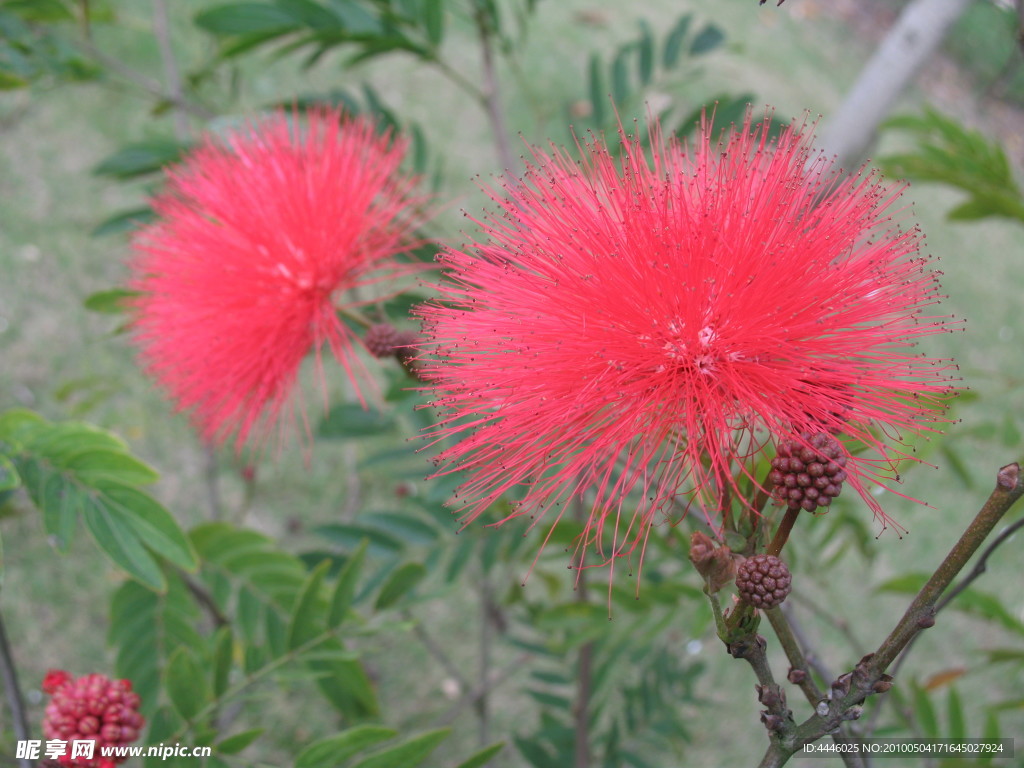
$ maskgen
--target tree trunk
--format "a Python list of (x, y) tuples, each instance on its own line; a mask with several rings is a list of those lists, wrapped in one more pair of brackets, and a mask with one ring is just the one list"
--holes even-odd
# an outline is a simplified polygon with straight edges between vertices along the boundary
[(866, 65), (841, 105), (828, 121), (818, 142), (818, 148), (834, 159), (838, 167), (849, 170), (861, 165), (875, 139), (878, 127), (888, 115), (905, 89), (928, 61), (955, 23), (974, 0), (913, 0), (905, 8), (897, 21)]

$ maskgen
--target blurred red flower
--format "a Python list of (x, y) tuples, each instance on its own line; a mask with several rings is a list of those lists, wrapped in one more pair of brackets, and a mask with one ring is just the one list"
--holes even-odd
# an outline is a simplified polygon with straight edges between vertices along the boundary
[(169, 171), (167, 189), (152, 202), (160, 219), (135, 237), (131, 286), (142, 293), (135, 303), (134, 337), (147, 370), (171, 396), (180, 410), (188, 410), (205, 439), (221, 444), (234, 432), (238, 448), (252, 436), (262, 438), (276, 425), (282, 435), (295, 419), (293, 392), (301, 362), (311, 349), (315, 352), (318, 381), (323, 388), (321, 349), (326, 343), (357, 389), (366, 372), (354, 353), (355, 336), (338, 317), (335, 301), (354, 302), (342, 293), (409, 272), (413, 267), (393, 258), (412, 245), (422, 200), (412, 193), (414, 180), (400, 171), (406, 143), (378, 133), (370, 121), (345, 117), (333, 109), (310, 112), (303, 122), (282, 112), (263, 122), (206, 142)]
[[(585, 500), (588, 513), (577, 551), (577, 566), (607, 564), (642, 547), (662, 513), (699, 506), (712, 521), (769, 444), (808, 433), (844, 433), (847, 444), (866, 444), (874, 453), (848, 459), (849, 483), (886, 519), (864, 480), (885, 481), (906, 451), (898, 436), (929, 429), (926, 423), (943, 418), (953, 363), (914, 354), (914, 340), (954, 327), (949, 318), (926, 314), (940, 298), (937, 274), (918, 253), (919, 233), (898, 228), (892, 217), (900, 191), (869, 175), (841, 180), (824, 173), (828, 161), (812, 154), (808, 128), (794, 125), (771, 140), (769, 119), (754, 125), (749, 115), (744, 125), (714, 139), (707, 123), (692, 147), (664, 140), (655, 125), (649, 143), (624, 135), (621, 158), (595, 139), (582, 145), (582, 163), (565, 151), (537, 152), (523, 179), (488, 192), (501, 213), (484, 216), (480, 243), (442, 255), (448, 270), (438, 289), (441, 300), (419, 310), (437, 362), (421, 361), (442, 416), (431, 437), (440, 445), (438, 475), (465, 471), (459, 492), (466, 524), (506, 494), (517, 502), (505, 519), (528, 515), (535, 525), (547, 511), (560, 520), (570, 499)], [(595, 563), (584, 562), (591, 545), (600, 555)]]
[[(101, 749), (123, 747), (138, 739), (146, 721), (139, 711), (140, 697), (132, 691), (132, 684), (128, 679), (114, 680), (97, 673), (75, 678), (61, 670), (49, 670), (43, 682), (41, 689), (52, 697), (46, 707), (42, 727), (45, 740), (62, 742), (56, 746), (64, 750), (55, 763), (72, 768), (112, 768), (128, 759), (127, 755), (121, 756), (103, 756)], [(91, 756), (72, 756), (72, 745), (76, 742), (94, 741)]]

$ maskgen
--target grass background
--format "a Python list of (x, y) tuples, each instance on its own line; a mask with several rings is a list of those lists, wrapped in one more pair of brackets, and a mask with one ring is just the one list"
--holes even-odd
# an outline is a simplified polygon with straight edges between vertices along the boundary
[[(123, 143), (169, 133), (168, 119), (152, 117), (147, 100), (127, 86), (111, 83), (0, 93), (0, 408), (31, 407), (52, 418), (81, 417), (117, 432), (164, 474), (156, 493), (187, 527), (206, 518), (204, 455), (184, 418), (176, 416), (138, 371), (124, 337), (110, 334), (116, 322), (83, 310), (82, 297), (123, 281), (127, 248), (124, 238), (91, 239), (87, 232), (111, 212), (138, 204), (143, 188), (95, 178), (89, 170)], [(889, 511), (911, 532), (901, 539), (888, 532), (879, 538), (873, 561), (850, 557), (828, 572), (814, 575), (809, 590), (847, 616), (866, 645), (877, 644), (905, 601), (847, 585), (871, 586), (902, 572), (933, 568), (987, 493), (997, 466), (1020, 458), (1024, 408), (1017, 293), (1024, 278), (1020, 225), (996, 221), (954, 226), (943, 219), (958, 195), (942, 188), (913, 187), (907, 194), (908, 211), (927, 233), (927, 250), (940, 260), (949, 313), (968, 319), (963, 333), (927, 340), (923, 352), (956, 358), (975, 398), (960, 405), (948, 441), (963, 461), (964, 480), (939, 453), (931, 455), (940, 469), (919, 468), (908, 474), (904, 491), (932, 506), (894, 501)], [(873, 47), (871, 20), (876, 33), (902, 3), (789, 0), (782, 8), (757, 7), (753, 0), (614, 2), (607, 0), (543, 0), (516, 69), (501, 69), (510, 127), (532, 141), (566, 140), (566, 104), (586, 100), (585, 71), (589, 53), (609, 50), (635, 37), (642, 17), (661, 35), (686, 10), (719, 24), (728, 36), (726, 48), (700, 61), (697, 68), (660, 82), (652, 98), (697, 106), (711, 94), (749, 92), (783, 116), (830, 115)], [(422, 124), (430, 146), (445, 156), (440, 199), (455, 200), (436, 224), (439, 235), (459, 239), (460, 207), (472, 210), (482, 203), (470, 179), (500, 171), (488, 127), (478, 107), (434, 71), (399, 57), (347, 72), (331, 56), (311, 71), (302, 71), (296, 59), (255, 56), (239, 72), (246, 85), (237, 98), (226, 81), (206, 93), (240, 115), (293, 95), (371, 81), (397, 113)], [(110, 666), (104, 640), (107, 594), (120, 578), (97, 558), (90, 542), (80, 539), (66, 557), (52, 553), (33, 514), (14, 514), (2, 522), (7, 556), (2, 604), (26, 686), (34, 688), (48, 666), (70, 666), (80, 673)], [(298, 547), (307, 543), (306, 526), (338, 516), (349, 491), (339, 466), (350, 465), (359, 449), (320, 444), (307, 464), (297, 452), (266, 459), (259, 464), (259, 490), (245, 521)], [(944, 59), (908, 93), (902, 112), (927, 99), (954, 116), (1005, 139), (1012, 154), (1020, 152), (1021, 134), (1005, 131), (1007, 106), (982, 95), (997, 73), (999, 51), (966, 43), (967, 35), (994, 34), (987, 7), (969, 17)], [(694, 712), (696, 739), (683, 765), (743, 765), (759, 752), (759, 730), (748, 671), (722, 658), (717, 642), (705, 636), (695, 654), (711, 664), (703, 689), (709, 704)], [(985, 702), (1020, 689), (1021, 681), (999, 668), (980, 668), (977, 649), (1017, 642), (992, 624), (944, 618), (926, 635), (905, 674), (923, 678), (958, 666), (971, 670), (958, 683), (968, 709), (970, 734), (979, 735)], [(433, 662), (408, 638), (394, 637), (372, 659), (386, 701), (394, 702), (396, 716), (413, 722), (442, 696), (439, 676), (422, 673)], [(98, 46), (157, 79), (161, 68), (150, 34), (150, 2), (117, 0), (117, 27), (96, 29)], [(473, 665), (473, 610), (455, 594), (435, 603), (425, 621), (459, 659)], [(171, 4), (175, 50), (186, 69), (213, 56), (213, 42), (194, 31), (189, 20), (206, 2), (177, 0)], [(1010, 545), (1002, 550), (979, 587), (997, 594), (1011, 615), (1024, 620), (1018, 556)], [(480, 57), (466, 21), (453, 17), (444, 53), (459, 70), (475, 78)], [(493, 734), (530, 730), (529, 707), (511, 685), (496, 707)], [(835, 669), (857, 658), (842, 647), (836, 630), (807, 619), (809, 630)], [(228, 505), (239, 504), (243, 493), (235, 456), (221, 456), (221, 484)], [(281, 712), (280, 749), (305, 739), (301, 705), (298, 713)], [(394, 491), (385, 477), (369, 478), (364, 493), (381, 498)], [(1008, 735), (1024, 734), (1024, 717), (1020, 711), (1003, 715)], [(472, 743), (472, 727), (462, 725), (456, 744)], [(521, 764), (511, 749), (497, 765)], [(879, 152), (896, 145), (897, 137), (884, 136)]]

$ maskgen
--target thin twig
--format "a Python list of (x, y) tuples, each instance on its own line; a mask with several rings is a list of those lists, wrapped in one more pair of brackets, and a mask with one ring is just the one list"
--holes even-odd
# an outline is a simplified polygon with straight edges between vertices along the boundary
[(494, 59), (494, 52), (492, 42), (492, 31), (479, 4), (474, 15), (480, 41), (482, 60), (482, 71), (483, 87), (482, 91), (483, 103), (496, 144), (499, 159), (505, 171), (513, 174), (517, 171), (518, 165), (510, 146), (508, 129), (500, 94)]
[(471, 690), (470, 682), (441, 646), (432, 637), (419, 620), (414, 617), (410, 611), (406, 610), (402, 614), (404, 620), (411, 622), (413, 633), (429, 653), (459, 685), (461, 691)]
[(474, 705), (481, 697), (491, 694), (507, 681), (523, 669), (532, 658), (532, 654), (524, 652), (518, 656), (490, 678), (479, 682), (476, 688), (465, 691), (458, 701), (453, 704), (437, 721), (437, 726), (442, 727), (454, 722), (466, 706)]
[[(969, 574), (959, 581), (955, 587), (951, 588), (935, 606), (936, 615), (946, 607), (974, 581), (986, 572), (988, 559), (994, 553), (996, 549), (1010, 538), (1019, 530), (1024, 527), (1024, 517), (1017, 521), (1003, 530), (988, 546), (979, 557), (974, 567)], [(894, 678), (907, 658), (910, 650), (918, 637), (913, 637), (891, 667), (890, 673)], [(887, 699), (883, 699), (875, 709), (869, 722), (869, 733), (872, 732)], [(901, 703), (894, 701), (900, 713), (906, 716), (905, 712), (897, 706)]]
[[(576, 695), (572, 710), (574, 737), (574, 768), (590, 768), (590, 701), (592, 694), (592, 685), (594, 641), (588, 640), (580, 646), (577, 660)], [(576, 601), (582, 605), (588, 602), (586, 572), (581, 566), (576, 576)], [(573, 501), (573, 512), (576, 519), (581, 523), (585, 522), (587, 512), (584, 508), (582, 496), (577, 496)]]
[(112, 57), (99, 50), (91, 40), (83, 39), (77, 42), (79, 49), (107, 70), (149, 94), (167, 102), (176, 107), (202, 120), (209, 120), (216, 114), (203, 106), (189, 99), (183, 98), (176, 100), (167, 94), (163, 86), (158, 80), (148, 77), (135, 69)]
[(213, 597), (202, 584), (198, 582), (185, 572), (178, 568), (177, 573), (190, 592), (203, 609), (207, 612), (217, 628), (231, 625), (230, 621), (221, 611)]
[(1024, 527), (1024, 517), (1003, 530), (982, 553), (972, 570), (938, 602), (935, 609), (937, 613), (946, 607), (954, 599), (969, 587), (969, 585), (987, 571), (987, 562), (996, 549)]
[[(765, 612), (791, 665), (788, 679), (802, 690), (808, 703), (814, 708), (825, 696), (814, 680), (811, 674), (812, 668), (824, 682), (831, 680), (831, 675), (821, 662), (789, 612), (780, 606)], [(838, 752), (846, 768), (863, 768), (865, 763), (853, 750)], [(843, 732), (832, 734), (833, 743), (841, 745), (854, 743), (856, 739)]]
[(811, 671), (815, 672), (824, 681), (829, 681), (832, 677), (813, 653), (805, 653), (806, 641), (800, 638), (797, 629), (793, 626), (791, 618), (780, 606), (765, 612), (791, 665), (790, 681), (798, 685), (811, 705), (815, 706), (825, 695), (818, 687), (813, 678)]
[[(16, 739), (22, 741), (30, 739), (30, 731), (24, 703), (11, 648), (2, 615), (0, 615), (0, 674), (3, 680), (8, 706), (11, 712), (12, 725)], [(33, 768), (35, 762), (27, 758), (19, 758), (18, 763), (21, 768)]]
[(846, 620), (832, 614), (820, 605), (804, 592), (795, 588), (791, 592), (789, 599), (801, 604), (813, 613), (831, 625), (844, 636), (854, 652), (860, 655), (866, 654), (866, 649), (862, 642), (857, 638), (850, 625)]
[(202, 450), (203, 454), (203, 471), (208, 503), (210, 510), (211, 520), (221, 520), (223, 513), (223, 507), (220, 493), (219, 476), (219, 464), (216, 446), (211, 441), (204, 441)]
[[(491, 586), (486, 567), (481, 558), (481, 575), (479, 588), (480, 596), (479, 608), (480, 618), (478, 679), (482, 683), (490, 679), (492, 666), (493, 626), (491, 617), (492, 601)], [(490, 688), (483, 688), (484, 693), (477, 698), (475, 706), (478, 720), (478, 743), (480, 747), (486, 746), (490, 740)]]
[(170, 24), (165, 0), (153, 0), (153, 30), (159, 48), (168, 98), (175, 106), (173, 112), (175, 135), (180, 142), (189, 138), (189, 126), (186, 111), (180, 106), (184, 99), (183, 85), (170, 37)]
[(785, 723), (771, 743), (761, 763), (761, 768), (778, 768), (805, 744), (811, 743), (836, 729), (845, 721), (858, 718), (862, 711), (861, 703), (873, 692), (885, 690), (891, 683), (891, 677), (884, 672), (921, 631), (934, 625), (935, 610), (939, 599), (1009, 509), (1024, 493), (1024, 481), (1019, 464), (1014, 463), (1001, 468), (997, 474), (996, 488), (929, 580), (919, 592), (894, 628), (874, 653), (866, 656), (849, 672), (839, 677), (831, 686), (831, 699), (820, 703), (815, 714), (795, 728), (790, 728)]

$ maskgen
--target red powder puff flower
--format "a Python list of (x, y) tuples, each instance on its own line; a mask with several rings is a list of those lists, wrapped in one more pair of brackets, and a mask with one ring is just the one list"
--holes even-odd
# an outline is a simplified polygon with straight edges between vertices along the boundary
[(623, 155), (617, 159), (596, 139), (582, 146), (582, 164), (563, 151), (536, 152), (523, 180), (488, 192), (502, 213), (483, 217), (481, 243), (442, 255), (449, 272), (438, 288), (441, 300), (419, 310), (437, 363), (421, 362), (442, 416), (431, 437), (447, 446), (439, 453), (440, 475), (462, 470), (463, 523), (468, 523), (506, 494), (517, 502), (508, 517), (563, 516), (567, 500), (585, 501), (589, 510), (577, 552), (578, 567), (593, 544), (602, 565), (642, 547), (662, 512), (699, 505), (712, 520), (769, 443), (840, 431), (848, 444), (867, 444), (876, 457), (847, 456), (848, 483), (886, 520), (864, 481), (887, 477), (905, 453), (898, 436), (928, 429), (926, 423), (942, 417), (952, 363), (914, 356), (915, 339), (952, 328), (949, 319), (925, 314), (940, 298), (936, 275), (917, 252), (919, 233), (898, 229), (891, 215), (900, 192), (869, 175), (844, 181), (823, 177), (826, 160), (811, 154), (809, 132), (795, 125), (771, 141), (768, 120), (753, 126), (749, 115), (743, 126), (714, 141), (708, 124), (692, 148), (664, 140), (654, 126), (647, 151), (639, 138), (623, 136)]
[(132, 287), (142, 293), (136, 304), (135, 337), (145, 366), (181, 409), (190, 411), (204, 438), (220, 443), (236, 430), (239, 448), (254, 431), (259, 435), (278, 423), (291, 398), (302, 359), (313, 348), (321, 386), (320, 348), (326, 344), (354, 383), (366, 373), (354, 353), (355, 336), (338, 317), (335, 301), (344, 292), (409, 272), (412, 267), (395, 262), (394, 255), (411, 247), (421, 201), (410, 193), (414, 181), (400, 172), (406, 144), (376, 133), (370, 121), (343, 118), (339, 112), (326, 110), (310, 113), (302, 128), (284, 114), (204, 144), (168, 173), (168, 189), (152, 202), (160, 219), (135, 238)]
[[(129, 744), (137, 739), (145, 722), (139, 711), (140, 699), (129, 680), (112, 680), (101, 674), (85, 675), (76, 679), (62, 670), (50, 670), (44, 679), (41, 689), (52, 697), (46, 708), (42, 727), (44, 739), (64, 742), (65, 752), (56, 760), (59, 765), (71, 768), (111, 768), (127, 760), (127, 756), (101, 756), (101, 749), (121, 747)], [(91, 757), (71, 756), (74, 741), (95, 741)]]

